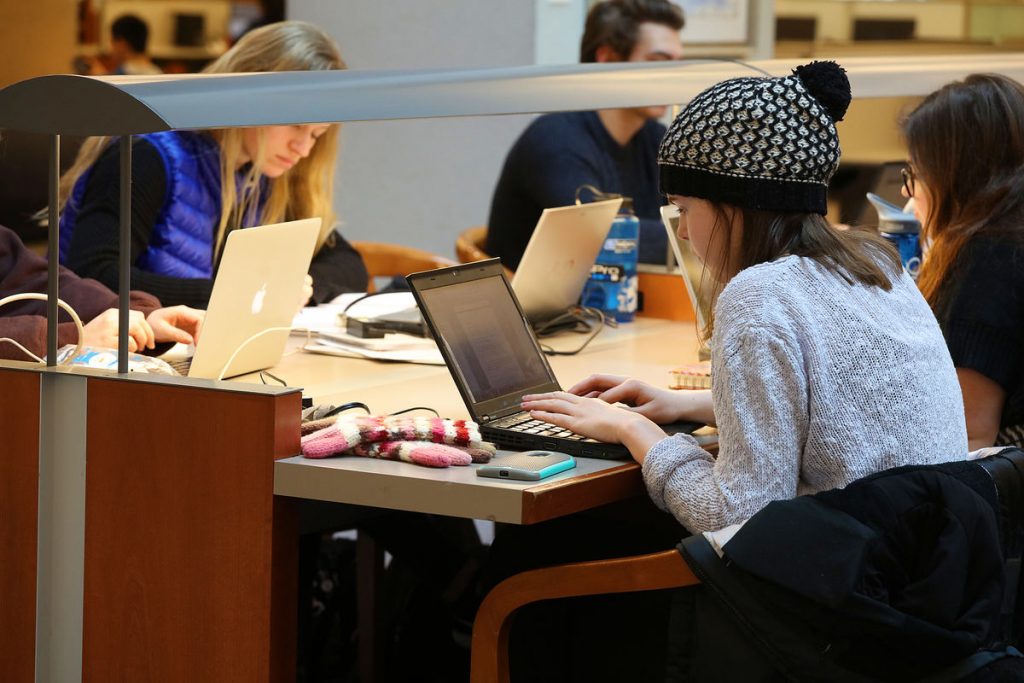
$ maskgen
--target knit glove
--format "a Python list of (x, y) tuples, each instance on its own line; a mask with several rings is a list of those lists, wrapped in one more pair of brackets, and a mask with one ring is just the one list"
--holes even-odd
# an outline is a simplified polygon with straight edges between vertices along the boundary
[(451, 465), (467, 465), (473, 462), (488, 462), (495, 452), (494, 445), (482, 440), (475, 422), (429, 417), (395, 416), (343, 416), (327, 419), (327, 425), (302, 437), (301, 443), (303, 455), (310, 458), (320, 458), (342, 454), (400, 460), (433, 467), (445, 467)]

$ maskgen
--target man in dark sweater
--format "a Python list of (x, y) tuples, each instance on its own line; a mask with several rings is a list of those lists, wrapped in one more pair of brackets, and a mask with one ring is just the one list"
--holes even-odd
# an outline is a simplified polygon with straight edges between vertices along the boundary
[[(154, 348), (156, 343), (167, 342), (192, 343), (201, 326), (203, 312), (183, 306), (160, 308), (160, 301), (141, 291), (131, 291), (129, 345), (131, 352)], [(84, 324), (83, 344), (101, 347), (115, 347), (117, 343), (118, 317), (116, 308), (119, 299), (116, 294), (95, 280), (80, 278), (64, 267), (60, 267), (59, 296), (77, 312)], [(28, 360), (28, 356), (10, 341), (16, 342), (32, 353), (40, 356), (46, 353), (46, 335), (45, 300), (14, 301), (0, 308), (0, 358)], [(46, 292), (49, 264), (44, 258), (28, 250), (14, 232), (0, 225), (0, 299), (17, 294)], [(58, 346), (77, 342), (75, 324), (66, 322), (58, 325)]]
[[(487, 253), (500, 257), (505, 265), (516, 270), (543, 209), (573, 204), (579, 187), (588, 183), (601, 191), (617, 193), (632, 197), (634, 210), (640, 220), (640, 262), (664, 263), (668, 240), (660, 221), (660, 206), (664, 203), (658, 191), (657, 149), (666, 129), (656, 120), (665, 114), (665, 106), (635, 108), (549, 114), (536, 119), (514, 144), (507, 157), (492, 200), (486, 247)], [(681, 9), (667, 0), (607, 0), (594, 6), (588, 15), (581, 45), (581, 62), (657, 61), (678, 59), (683, 55), (679, 34), (684, 22)], [(585, 202), (591, 198), (585, 190), (580, 195)]]

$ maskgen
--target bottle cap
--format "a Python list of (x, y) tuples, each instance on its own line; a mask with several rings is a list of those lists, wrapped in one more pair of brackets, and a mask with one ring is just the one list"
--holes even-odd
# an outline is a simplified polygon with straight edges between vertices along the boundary
[(912, 212), (908, 212), (873, 193), (867, 192), (867, 198), (877, 211), (879, 220), (879, 231), (893, 234), (910, 233), (918, 233), (921, 226)]

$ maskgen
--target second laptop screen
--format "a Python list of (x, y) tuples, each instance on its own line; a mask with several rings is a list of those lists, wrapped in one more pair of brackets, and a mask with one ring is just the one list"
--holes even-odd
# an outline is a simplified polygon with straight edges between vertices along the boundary
[(463, 377), (474, 403), (479, 403), (510, 394), (521, 393), (554, 381), (503, 280), (495, 276), (424, 290), (420, 293), (433, 321), (435, 329), (448, 345), (456, 371)]

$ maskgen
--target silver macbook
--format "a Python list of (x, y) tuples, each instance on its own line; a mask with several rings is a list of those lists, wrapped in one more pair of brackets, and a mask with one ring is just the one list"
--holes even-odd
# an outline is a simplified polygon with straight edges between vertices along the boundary
[(512, 287), (528, 319), (534, 324), (554, 318), (578, 303), (592, 266), (596, 260), (623, 199), (617, 198), (598, 202), (544, 209), (512, 280)]
[[(621, 197), (597, 202), (544, 209), (511, 282), (520, 305), (531, 324), (537, 325), (550, 321), (578, 303), (592, 267), (599, 254), (622, 201)], [(422, 325), (423, 319), (417, 307), (376, 318), (376, 322), (417, 325)]]
[(320, 231), (321, 218), (308, 219), (236, 230), (228, 234), (201, 333), (186, 373), (190, 377), (217, 379), (234, 376), (274, 366), (281, 359), (289, 333), (289, 328), (299, 306), (302, 290)]

